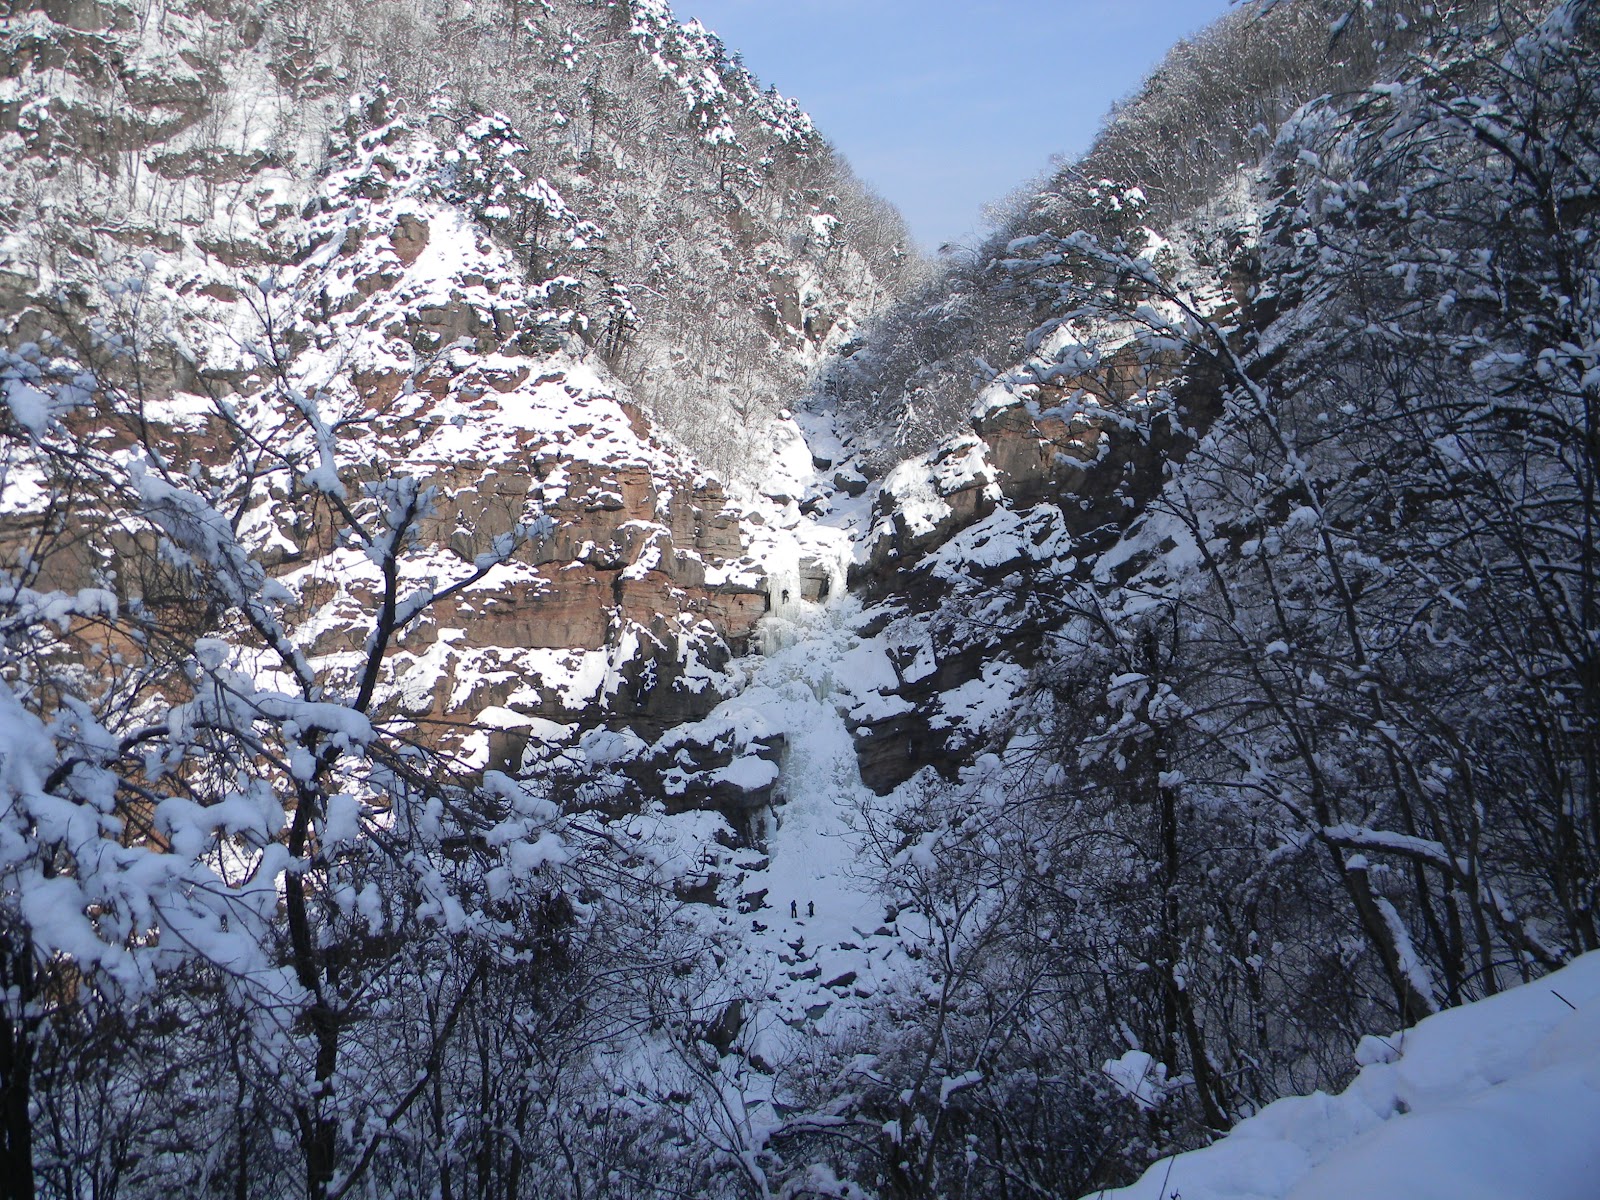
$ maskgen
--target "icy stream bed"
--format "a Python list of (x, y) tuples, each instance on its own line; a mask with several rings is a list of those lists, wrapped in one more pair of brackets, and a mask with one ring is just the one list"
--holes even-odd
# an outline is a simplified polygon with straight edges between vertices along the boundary
[(783, 732), (786, 740), (777, 792), (766, 830), (764, 852), (737, 886), (747, 912), (725, 911), (720, 917), (724, 937), (737, 947), (727, 978), (751, 1003), (748, 1051), (770, 1061), (781, 1061), (793, 1046), (789, 1031), (808, 1027), (824, 1034), (840, 1030), (852, 1020), (859, 1001), (877, 992), (907, 961), (861, 859), (860, 812), (877, 799), (861, 784), (854, 745), (845, 718), (861, 686), (877, 681), (889, 668), (880, 645), (855, 633), (860, 607), (847, 596), (830, 605), (793, 604), (763, 622), (748, 682), (715, 716)]

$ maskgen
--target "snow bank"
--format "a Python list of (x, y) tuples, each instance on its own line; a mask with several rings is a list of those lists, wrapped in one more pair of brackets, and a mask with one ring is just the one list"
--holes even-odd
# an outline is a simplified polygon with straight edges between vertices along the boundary
[(1543, 980), (1427, 1019), (1404, 1033), (1361, 1041), (1356, 1060), (1366, 1064), (1345, 1092), (1280, 1099), (1209, 1147), (1159, 1161), (1132, 1187), (1096, 1194), (1095, 1200), (1326, 1200), (1591, 1200), (1600, 1194), (1600, 952), (1593, 952)]

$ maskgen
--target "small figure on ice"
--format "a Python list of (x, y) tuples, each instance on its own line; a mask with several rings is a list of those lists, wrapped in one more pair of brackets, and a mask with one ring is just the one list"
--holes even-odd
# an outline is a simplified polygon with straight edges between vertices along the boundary
[(791, 900), (790, 907), (790, 911), (791, 919), (795, 919), (798, 915), (797, 908), (797, 900)]

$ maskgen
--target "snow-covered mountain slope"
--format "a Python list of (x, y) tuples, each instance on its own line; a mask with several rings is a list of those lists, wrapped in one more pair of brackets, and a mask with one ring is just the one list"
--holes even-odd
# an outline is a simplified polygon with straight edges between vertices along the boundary
[(386, 95), (439, 150), (437, 187), (515, 257), (532, 282), (550, 286), (545, 336), (567, 335), (624, 380), (663, 428), (725, 477), (746, 469), (745, 445), (764, 442), (776, 411), (808, 371), (918, 268), (896, 214), (857, 183), (793, 102), (761, 88), (706, 29), (678, 24), (666, 4), (562, 0), (538, 4), (397, 3), (372, 6), (329, 0), (283, 8), (94, 2), (12, 6), (1, 34), (0, 126), (7, 168), (0, 186), (4, 311), (29, 326), (29, 300), (65, 286), (96, 307), (95, 288), (151, 251), (166, 265), (207, 275), (197, 286), (237, 290), (293, 253), (310, 190), (329, 167), (329, 138), (346, 123), (354, 97)]

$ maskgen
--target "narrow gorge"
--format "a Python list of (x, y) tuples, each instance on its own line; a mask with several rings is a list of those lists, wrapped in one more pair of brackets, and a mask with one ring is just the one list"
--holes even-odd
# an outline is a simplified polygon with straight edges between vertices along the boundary
[(861, 1200), (1116, 1195), (1135, 1200), (1593, 1194), (1600, 930), (1600, 247), (1600, 12), (1592, 2), (1250, 0), (1185, 42), (1111, 111), (1092, 147), (1011, 195), (980, 244), (931, 261), (793, 101), (764, 86), (716, 35), (657, 0), (16, 0), (0, 18), (0, 1200), (83, 1197), (676, 1197)]

